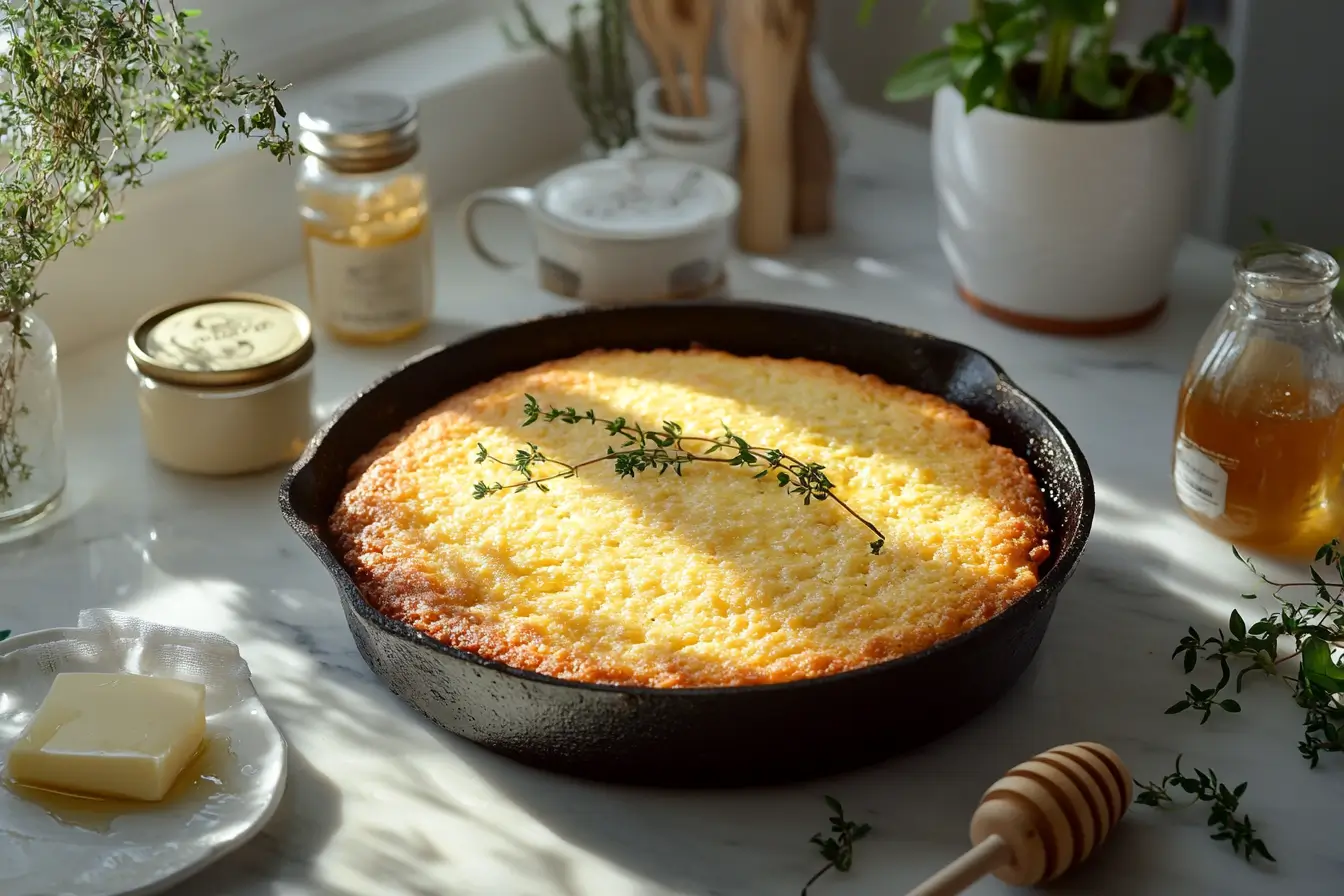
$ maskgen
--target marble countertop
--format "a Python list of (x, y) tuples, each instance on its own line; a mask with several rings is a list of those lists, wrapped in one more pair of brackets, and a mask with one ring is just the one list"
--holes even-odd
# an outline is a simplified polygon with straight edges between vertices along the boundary
[[(968, 343), (988, 353), (1061, 418), (1081, 444), (1095, 474), (1098, 507), (1091, 542), (1033, 666), (997, 708), (921, 751), (857, 773), (793, 786), (730, 792), (670, 792), (602, 786), (529, 770), (437, 730), (384, 690), (357, 654), (328, 577), (281, 520), (275, 501), (281, 472), (229, 480), (194, 479), (156, 469), (141, 449), (132, 385), (118, 339), (63, 360), (72, 482), (62, 517), (39, 536), (0, 548), (0, 621), (17, 632), (73, 623), (80, 608), (108, 605), (166, 622), (216, 630), (240, 644), (263, 699), (292, 743), (292, 769), (284, 805), (262, 836), (176, 892), (186, 894), (329, 894), (557, 896), (735, 896), (795, 893), (821, 863), (808, 837), (826, 827), (825, 793), (841, 799), (850, 815), (873, 825), (849, 874), (828, 874), (812, 891), (815, 896), (899, 895), (967, 846), (966, 825), (982, 789), (1014, 763), (1059, 743), (1091, 738), (1114, 746), (1143, 781), (1168, 772), (1175, 755), (1251, 786), (1243, 801), (1279, 862), (1249, 867), (1209, 837), (1201, 810), (1165, 814), (1136, 806), (1105, 852), (1054, 888), (1060, 894), (1337, 893), (1344, 878), (1339, 838), (1344, 773), (1336, 756), (1312, 772), (1297, 754), (1298, 711), (1266, 682), (1245, 694), (1243, 714), (1210, 721), (1162, 714), (1186, 686), (1169, 654), (1187, 625), (1214, 627), (1255, 583), (1224, 545), (1199, 530), (1178, 511), (1168, 480), (1168, 461), (1176, 387), (1194, 343), (1230, 287), (1230, 251), (1194, 240), (1184, 247), (1166, 317), (1140, 335), (1090, 341), (1063, 340), (1010, 330), (975, 314), (955, 297), (936, 239), (925, 135), (874, 116), (858, 114), (841, 178), (836, 232), (801, 244), (785, 259), (738, 259), (731, 274), (736, 295), (836, 310), (907, 325)], [(525, 277), (494, 274), (470, 256), (442, 207), (437, 230), (437, 322), (414, 342), (370, 350), (320, 344), (317, 387), (322, 412), (408, 355), (474, 330), (569, 306), (538, 291)], [(301, 267), (241, 286), (299, 300), (306, 294)], [(827, 720), (798, 719), (799, 737), (826, 738)], [(494, 223), (524, 252), (524, 235), (503, 217)], [(990, 880), (970, 893), (1008, 892)]]

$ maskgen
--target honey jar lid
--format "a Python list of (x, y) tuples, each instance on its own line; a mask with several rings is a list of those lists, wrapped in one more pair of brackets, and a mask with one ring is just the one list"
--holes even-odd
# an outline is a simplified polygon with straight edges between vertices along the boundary
[(309, 319), (299, 308), (276, 298), (236, 292), (225, 296), (197, 299), (162, 308), (139, 320), (128, 337), (128, 351), (137, 369), (149, 378), (174, 385), (205, 387), (232, 387), (258, 385), (278, 380), (306, 364), (314, 352)]
[(419, 147), (416, 104), (410, 99), (392, 94), (374, 93), (342, 93), (325, 97), (302, 111), (298, 118), (300, 133), (299, 142), (304, 150), (341, 172), (358, 173), (382, 171), (404, 163), (415, 155)]

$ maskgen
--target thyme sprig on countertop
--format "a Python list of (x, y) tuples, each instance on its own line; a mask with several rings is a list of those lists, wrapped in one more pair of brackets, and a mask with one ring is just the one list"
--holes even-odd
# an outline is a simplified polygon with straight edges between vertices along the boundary
[[(886, 541), (884, 533), (838, 497), (822, 465), (804, 462), (778, 449), (754, 446), (724, 425), (721, 437), (686, 435), (681, 424), (664, 420), (661, 429), (648, 429), (623, 417), (609, 419), (597, 416), (593, 410), (579, 411), (573, 407), (561, 408), (553, 406), (543, 411), (533, 396), (525, 395), (523, 427), (540, 422), (602, 426), (609, 434), (625, 439), (619, 447), (608, 446), (604, 455), (572, 464), (545, 455), (535, 443), (516, 450), (512, 461), (492, 455), (484, 444), (478, 444), (475, 463), (482, 464), (488, 461), (507, 467), (523, 477), (521, 481), (507, 483), (478, 481), (472, 494), (478, 499), (502, 492), (522, 492), (534, 487), (545, 493), (552, 481), (576, 477), (583, 467), (610, 462), (620, 478), (652, 470), (661, 475), (670, 470), (680, 477), (683, 467), (692, 463), (718, 463), (747, 468), (760, 468), (753, 478), (762, 479), (773, 473), (778, 486), (802, 498), (805, 505), (815, 501), (831, 500), (877, 536), (868, 546), (872, 554), (879, 554)], [(561, 468), (559, 472), (539, 475), (536, 468), (551, 463)]]
[(834, 836), (823, 838), (821, 833), (814, 834), (809, 842), (817, 845), (822, 857), (827, 862), (805, 883), (800, 896), (808, 896), (808, 890), (820, 877), (833, 868), (840, 872), (848, 872), (852, 866), (855, 842), (866, 836), (872, 830), (869, 824), (858, 824), (845, 818), (843, 809), (839, 801), (829, 795), (824, 798), (828, 806), (835, 814), (829, 818)]
[[(1237, 609), (1230, 614), (1226, 632), (1220, 627), (1214, 635), (1204, 636), (1192, 626), (1171, 654), (1181, 657), (1186, 674), (1194, 673), (1200, 659), (1217, 664), (1220, 671), (1219, 680), (1209, 688), (1190, 684), (1184, 697), (1166, 710), (1169, 715), (1191, 710), (1202, 713), (1201, 725), (1218, 709), (1234, 714), (1241, 711), (1238, 701), (1222, 696), (1230, 685), (1240, 692), (1247, 676), (1258, 672), (1286, 684), (1295, 702), (1304, 710), (1303, 724), (1304, 734), (1297, 748), (1314, 769), (1323, 753), (1344, 752), (1344, 706), (1339, 697), (1344, 691), (1344, 664), (1335, 658), (1335, 648), (1344, 646), (1344, 551), (1338, 539), (1320, 548), (1315, 559), (1333, 568), (1339, 581), (1329, 583), (1313, 568), (1309, 570), (1310, 581), (1275, 582), (1258, 571), (1249, 559), (1233, 549), (1238, 559), (1274, 590), (1272, 595), (1279, 605), (1278, 611), (1248, 625)], [(1286, 599), (1283, 592), (1302, 589), (1313, 591), (1315, 598), (1297, 602)], [(1284, 666), (1293, 661), (1298, 662), (1295, 676)], [(1255, 600), (1256, 594), (1242, 594), (1243, 599)]]
[[(1207, 637), (1191, 626), (1173, 651), (1172, 658), (1180, 657), (1186, 675), (1193, 674), (1202, 660), (1218, 665), (1219, 679), (1207, 688), (1191, 682), (1183, 698), (1166, 709), (1167, 714), (1199, 712), (1201, 726), (1217, 711), (1241, 713), (1240, 702), (1225, 696), (1229, 687), (1240, 693), (1248, 676), (1257, 672), (1281, 682), (1304, 712), (1302, 737), (1297, 750), (1315, 769), (1324, 753), (1344, 753), (1344, 662), (1337, 658), (1337, 650), (1344, 647), (1344, 546), (1336, 539), (1318, 549), (1313, 561), (1331, 568), (1337, 581), (1329, 582), (1312, 566), (1307, 580), (1278, 582), (1261, 573), (1251, 560), (1233, 548), (1235, 557), (1271, 588), (1279, 609), (1249, 625), (1238, 610), (1232, 610), (1226, 627)], [(1136, 803), (1158, 807), (1172, 803), (1171, 788), (1177, 788), (1211, 805), (1208, 823), (1214, 829), (1213, 840), (1225, 840), (1249, 861), (1255, 855), (1275, 861), (1255, 834), (1248, 815), (1237, 820), (1235, 814), (1246, 783), (1230, 789), (1218, 782), (1213, 772), (1196, 770), (1193, 777), (1181, 773), (1178, 756), (1175, 771), (1156, 784), (1140, 785)], [(1284, 593), (1307, 589), (1312, 596), (1302, 601), (1289, 600)], [(1241, 598), (1255, 601), (1258, 595), (1247, 592)]]
[[(1174, 770), (1156, 783), (1143, 784), (1135, 782), (1139, 791), (1135, 799), (1137, 804), (1159, 808), (1183, 808), (1202, 802), (1210, 804), (1207, 824), (1215, 830), (1210, 836), (1213, 840), (1229, 842), (1234, 852), (1241, 854), (1249, 863), (1256, 854), (1272, 862), (1276, 860), (1257, 836), (1249, 815), (1236, 816), (1240, 800), (1249, 785), (1244, 782), (1231, 788), (1219, 781), (1213, 770), (1194, 769), (1193, 775), (1185, 775), (1180, 768), (1181, 757), (1177, 755)], [(1184, 806), (1176, 806), (1172, 789), (1183, 792), (1193, 798)]]

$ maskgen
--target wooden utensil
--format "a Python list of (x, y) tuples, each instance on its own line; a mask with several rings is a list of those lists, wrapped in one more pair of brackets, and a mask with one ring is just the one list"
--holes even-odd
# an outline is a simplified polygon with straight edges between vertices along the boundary
[(707, 117), (710, 111), (706, 89), (706, 66), (714, 24), (714, 0), (654, 0), (660, 8), (661, 24), (686, 73), (690, 91), (690, 114), (697, 117)]
[(815, 0), (806, 0), (802, 4), (806, 28), (792, 110), (793, 178), (794, 192), (792, 215), (792, 229), (795, 234), (810, 235), (825, 233), (831, 229), (836, 166), (828, 125), (812, 90), (810, 47), (815, 18)]
[(1115, 827), (1132, 801), (1132, 778), (1120, 758), (1107, 747), (1094, 743), (1079, 743), (1055, 747), (1013, 768), (985, 793), (973, 817), (970, 832), (973, 848), (906, 896), (949, 896), (960, 893), (989, 872), (1008, 884), (1027, 886), (1050, 881), (1087, 858)]
[(688, 112), (688, 104), (682, 89), (676, 66), (677, 49), (668, 34), (662, 9), (659, 4), (664, 0), (630, 0), (630, 17), (658, 72), (665, 110), (675, 116), (685, 116)]
[(763, 254), (780, 254), (788, 249), (791, 239), (794, 192), (793, 180), (792, 111), (801, 58), (807, 33), (807, 0), (734, 0), (726, 5), (736, 69), (739, 73), (743, 110), (742, 145), (738, 176), (742, 194), (739, 215), (739, 244), (745, 251)]

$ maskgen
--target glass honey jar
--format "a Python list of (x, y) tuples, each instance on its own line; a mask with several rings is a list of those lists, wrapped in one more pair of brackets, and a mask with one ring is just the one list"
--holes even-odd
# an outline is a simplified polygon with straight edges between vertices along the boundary
[(318, 322), (338, 340), (359, 343), (386, 343), (409, 337), (422, 329), (431, 317), (433, 301), (432, 252), (426, 179), (414, 161), (419, 148), (416, 106), (408, 100), (389, 94), (336, 94), (300, 113), (300, 143), (305, 151), (297, 183), (304, 234), (311, 307)]
[(1204, 528), (1240, 546), (1289, 559), (1310, 559), (1321, 545), (1344, 533), (1344, 322), (1332, 306), (1332, 294), (1340, 279), (1339, 263), (1327, 253), (1294, 244), (1266, 243), (1246, 249), (1235, 262), (1235, 291), (1203, 335), (1184, 380), (1178, 405), (1172, 473), (1178, 499), (1189, 515)]

